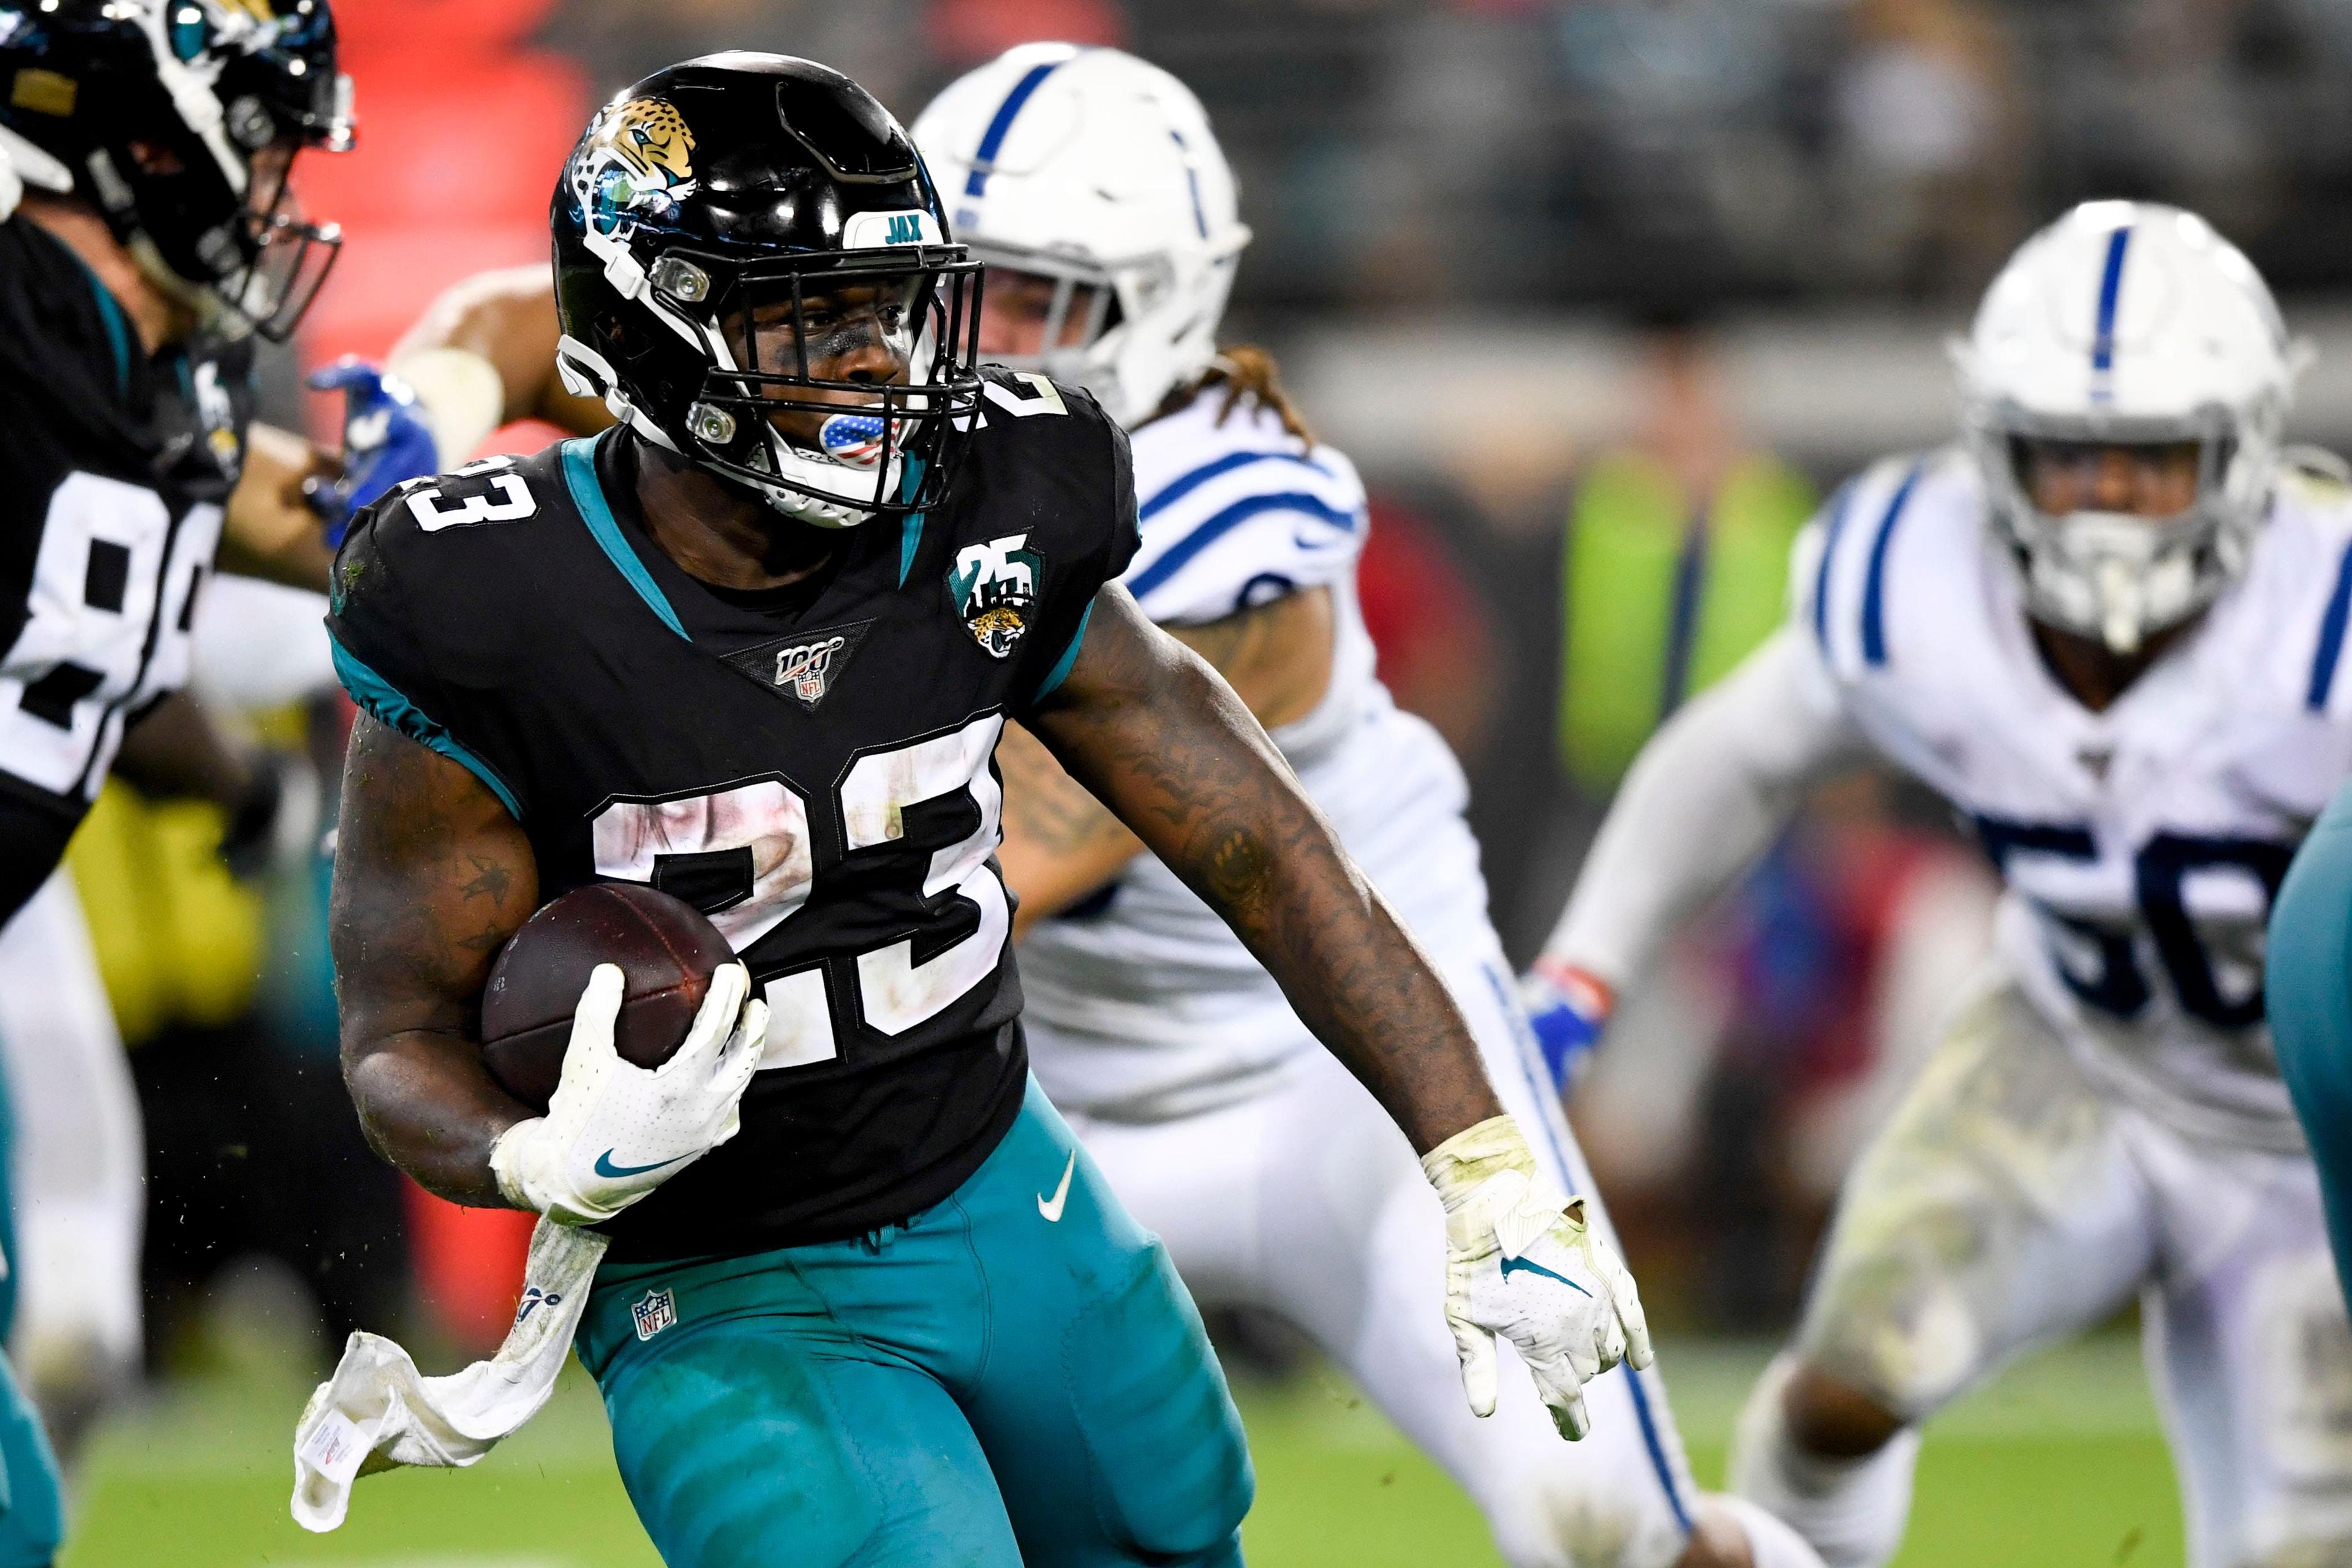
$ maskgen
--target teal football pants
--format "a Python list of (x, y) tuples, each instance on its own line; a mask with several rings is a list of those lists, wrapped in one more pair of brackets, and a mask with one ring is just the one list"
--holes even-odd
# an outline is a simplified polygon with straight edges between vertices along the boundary
[(2317, 1164), (2338, 1278), (2352, 1301), (2352, 785), (2347, 785), (2330, 803), (2295, 856), (2273, 910), (2266, 949), (2266, 1010), (2279, 1065)]
[[(38, 1416), (21, 1392), (5, 1358), (0, 1356), (0, 1568), (47, 1568), (59, 1546), (63, 1527), (63, 1503), (58, 1471)], [(5, 1278), (0, 1278), (0, 1342), (12, 1329), (17, 1294), (13, 1183), (10, 1176), (14, 1142), (13, 1111), (4, 1080), (0, 1078), (0, 1256), (6, 1263)]]
[(1255, 1486), (1238, 1417), (1193, 1306), (1158, 1242), (1128, 1216), (1034, 1080), (1018, 1121), (982, 1167), (948, 1200), (905, 1224), (858, 1239), (688, 1264), (607, 1266), (600, 1273), (575, 1342), (604, 1392), (620, 1470), (642, 1522), (670, 1568), (1086, 1568), (1144, 1563), (1239, 1568), (1239, 1527)]

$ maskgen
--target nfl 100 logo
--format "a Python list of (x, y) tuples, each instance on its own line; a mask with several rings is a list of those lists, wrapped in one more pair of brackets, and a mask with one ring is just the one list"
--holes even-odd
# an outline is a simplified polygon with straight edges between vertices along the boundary
[(845, 648), (848, 639), (838, 634), (778, 651), (772, 684), (787, 689), (805, 706), (814, 709), (824, 695), (835, 658)]
[(673, 1293), (667, 1287), (651, 1289), (632, 1306), (635, 1334), (641, 1342), (677, 1324), (677, 1317)]

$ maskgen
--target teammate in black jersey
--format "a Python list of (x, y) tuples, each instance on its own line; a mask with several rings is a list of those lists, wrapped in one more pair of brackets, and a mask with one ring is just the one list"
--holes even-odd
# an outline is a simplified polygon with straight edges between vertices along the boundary
[(292, 203), (291, 166), (302, 148), (340, 150), (351, 142), (349, 80), (339, 73), (328, 0), (56, 0), (0, 11), (0, 922), (47, 877), (133, 724), (167, 707), (124, 758), (234, 800), (257, 800), (248, 769), (224, 753), (174, 697), (188, 672), (188, 629), (203, 580), (215, 564), (321, 587), (328, 558), (300, 490), (316, 464), (307, 443), (278, 431), (251, 430), (253, 331), (284, 337), (313, 296), (337, 243), (333, 231), (303, 222)]
[[(520, 462), (499, 458), (394, 491), (356, 524), (336, 563), (330, 631), (361, 719), (347, 762), (332, 915), (347, 1080), (375, 1146), (429, 1188), (465, 1204), (523, 1206), (612, 1238), (590, 1289), (532, 1290), (517, 1335), (579, 1313), (578, 1350), (604, 1389), (622, 1472), (650, 1535), (671, 1564), (1234, 1563), (1251, 1483), (1237, 1422), (1193, 1311), (1158, 1245), (1128, 1219), (1027, 1074), (1006, 891), (996, 872), (999, 731), (1017, 717), (1225, 917), (1416, 1143), (1449, 1210), (1449, 1306), (1473, 1405), (1493, 1405), (1496, 1332), (1511, 1339), (1568, 1433), (1581, 1432), (1579, 1381), (1647, 1348), (1631, 1279), (1536, 1170), (1441, 982), (1327, 830), (1248, 713), (1209, 668), (1144, 619), (1115, 581), (1137, 542), (1124, 436), (1084, 392), (972, 363), (978, 281), (903, 131), (855, 82), (805, 60), (729, 53), (657, 72), (601, 110), (568, 164), (553, 205), (562, 368), (572, 392), (603, 398), (622, 427)], [(650, 882), (705, 909), (739, 952), (677, 1059), (656, 1073), (622, 1064), (609, 1047), (617, 971), (589, 985), (553, 1108), (536, 1117), (492, 1084), (472, 1030), (491, 956), (544, 900), (599, 879)], [(370, 1441), (317, 1419), (352, 1393), (339, 1376), (305, 1417), (305, 1460), (348, 1480)]]
[[(213, 795), (265, 822), (274, 791), (266, 775), (226, 750), (184, 697), (190, 624), (202, 581), (215, 564), (321, 586), (328, 560), (300, 488), (315, 465), (307, 443), (278, 431), (250, 432), (252, 331), (284, 335), (315, 290), (334, 240), (291, 211), (289, 173), (299, 150), (348, 145), (350, 104), (325, 0), (46, 0), (0, 9), (0, 880), (1, 924), (47, 879), (118, 753), (150, 782)], [(47, 1563), (61, 1527), (57, 1481), (35, 1422), (0, 1371), (0, 1568)]]

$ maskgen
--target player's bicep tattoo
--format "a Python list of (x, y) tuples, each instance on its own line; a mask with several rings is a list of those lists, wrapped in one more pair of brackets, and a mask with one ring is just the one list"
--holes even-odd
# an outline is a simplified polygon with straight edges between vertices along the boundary
[(996, 756), (1005, 784), (1003, 820), (1006, 837), (1046, 854), (1078, 855), (1116, 843), (1136, 841), (1113, 813), (1066, 772), (1035, 737), (1018, 724), (1006, 726)]
[(527, 837), (494, 796), (463, 768), (363, 714), (355, 722), (345, 764), (331, 913), (331, 942), (347, 1031), (457, 1028), (467, 1016), (497, 952), (537, 904), (537, 870)]

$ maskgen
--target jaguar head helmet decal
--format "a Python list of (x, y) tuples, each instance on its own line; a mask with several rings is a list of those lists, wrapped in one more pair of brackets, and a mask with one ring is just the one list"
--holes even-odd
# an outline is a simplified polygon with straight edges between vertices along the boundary
[(572, 173), (572, 187), (593, 230), (609, 237), (623, 238), (641, 219), (665, 220), (675, 213), (678, 201), (694, 190), (694, 135), (675, 106), (664, 99), (646, 97), (627, 100), (604, 110), (575, 156)]

